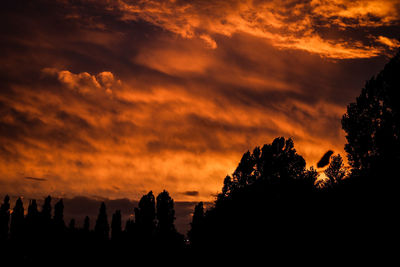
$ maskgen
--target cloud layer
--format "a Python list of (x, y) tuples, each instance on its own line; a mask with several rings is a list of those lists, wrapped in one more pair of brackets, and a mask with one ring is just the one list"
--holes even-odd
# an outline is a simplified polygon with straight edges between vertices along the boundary
[(186, 201), (211, 200), (220, 189), (223, 177), (232, 172), (245, 151), (272, 141), (277, 136), (293, 137), (297, 149), (306, 159), (309, 166), (314, 165), (328, 148), (343, 154), (344, 135), (339, 125), (347, 104), (355, 98), (365, 81), (378, 72), (399, 46), (399, 5), (397, 1), (140, 1), (66, 1), (41, 0), (34, 4), (29, 1), (6, 1), (0, 12), (0, 24), (2, 34), (0, 76), (0, 193), (36, 197), (51, 194), (57, 197), (72, 197), (77, 196), (136, 199), (150, 190), (157, 192), (167, 189), (175, 200)]
[[(218, 1), (162, 1), (156, 0), (140, 1), (119, 0), (115, 7), (122, 12), (122, 20), (145, 21), (175, 33), (184, 38), (195, 38), (202, 39), (209, 48), (215, 49), (219, 44), (211, 37), (215, 35), (230, 36), (239, 33), (246, 33), (263, 39), (271, 43), (275, 47), (283, 49), (296, 49), (318, 54), (324, 57), (344, 59), (349, 58), (366, 58), (379, 55), (385, 50), (375, 43), (362, 42), (358, 39), (349, 38), (345, 39), (338, 38), (341, 31), (347, 31), (362, 27), (366, 31), (370, 28), (398, 25), (399, 21), (399, 12), (400, 4), (394, 0), (381, 1), (376, 0), (364, 1), (366, 0), (350, 1), (346, 0), (332, 1), (319, 0), (309, 1), (287, 0), (260, 1), (244, 0)], [(329, 31), (334, 36), (326, 36)]]

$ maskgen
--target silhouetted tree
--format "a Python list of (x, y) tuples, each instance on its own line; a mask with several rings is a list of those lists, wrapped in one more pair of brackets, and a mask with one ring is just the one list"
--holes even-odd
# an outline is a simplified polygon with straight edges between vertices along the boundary
[[(266, 144), (262, 148), (256, 147), (252, 154), (248, 151), (244, 154), (232, 176), (225, 176), (222, 192), (217, 196), (215, 204), (204, 216), (201, 224), (196, 223), (197, 219), (193, 218), (192, 229), (189, 233), (195, 244), (197, 235), (197, 243), (204, 247), (211, 246), (215, 248), (222, 246), (232, 248), (241, 244), (249, 244), (256, 243), (258, 238), (269, 242), (271, 247), (284, 243), (286, 239), (299, 240), (307, 238), (301, 234), (311, 231), (312, 224), (305, 219), (299, 220), (300, 217), (312, 218), (314, 209), (313, 198), (315, 194), (315, 184), (318, 174), (313, 168), (307, 169), (305, 160), (296, 151), (292, 140), (281, 137), (273, 140), (272, 144)], [(198, 205), (196, 213), (201, 219), (203, 211)]]
[(96, 237), (101, 240), (108, 240), (109, 238), (109, 226), (107, 218), (105, 202), (102, 202), (96, 222), (95, 229), (95, 231)]
[(238, 166), (233, 174), (233, 176), (238, 185), (238, 186), (242, 187), (247, 185), (250, 184), (255, 181), (256, 177), (254, 176), (255, 164), (255, 157), (248, 150), (242, 157), (241, 161), (240, 161)]
[(337, 156), (333, 156), (331, 161), (328, 167), (324, 172), (327, 177), (329, 178), (330, 182), (331, 185), (335, 185), (339, 183), (346, 177), (347, 171), (344, 165), (342, 157), (341, 157), (339, 153)]
[(189, 241), (190, 239), (190, 244), (194, 247), (198, 246), (199, 239), (200, 241), (202, 237), (202, 233), (204, 226), (203, 227), (204, 219), (204, 211), (203, 202), (200, 202), (195, 206), (191, 224), (190, 223), (191, 227), (188, 233)]
[(43, 241), (48, 241), (52, 237), (51, 233), (52, 219), (51, 221), (52, 216), (51, 197), (52, 196), (47, 196), (44, 200), (44, 201), (40, 214), (40, 224), (39, 228), (40, 228), (39, 232), (41, 233), (42, 237), (41, 237)]
[(2, 204), (0, 208), (0, 242), (1, 242), (8, 239), (9, 224), (10, 218), (10, 199), (8, 195), (6, 195)]
[(89, 216), (85, 216), (83, 224), (83, 228), (78, 232), (80, 232), (80, 236), (82, 240), (82, 241), (89, 242), (91, 238), (93, 233), (91, 233), (90, 228), (90, 220)]
[(395, 212), (398, 208), (398, 196), (399, 174), (398, 167), (400, 160), (400, 52), (390, 60), (379, 74), (367, 81), (356, 101), (348, 105), (346, 114), (342, 117), (342, 127), (346, 133), (347, 142), (345, 149), (351, 169), (350, 179), (345, 179), (346, 183), (341, 187), (343, 194), (347, 198), (346, 207), (353, 207), (346, 212), (349, 218), (348, 227), (352, 229), (352, 235), (357, 237), (364, 246), (374, 246), (374, 244), (381, 243), (384, 236), (389, 236), (397, 229)]
[(155, 206), (155, 199), (151, 190), (148, 194), (142, 196), (138, 204), (138, 208), (135, 208), (135, 222), (137, 229), (138, 233), (138, 237), (140, 238), (142, 242), (150, 242), (153, 237), (155, 229), (155, 219), (156, 215)]
[(89, 233), (90, 229), (90, 219), (87, 215), (84, 220), (83, 229), (83, 230), (85, 233)]
[(114, 214), (112, 215), (111, 230), (111, 239), (114, 241), (121, 241), (122, 227), (122, 223), (121, 212), (120, 210), (116, 210)]
[(65, 230), (64, 214), (63, 213), (64, 211), (64, 207), (63, 200), (61, 199), (55, 204), (54, 209), (54, 216), (53, 220), (54, 228), (55, 232), (59, 235), (62, 235)]
[(157, 221), (157, 242), (161, 249), (171, 251), (176, 250), (183, 247), (184, 240), (183, 235), (179, 234), (176, 230), (174, 223), (175, 219), (175, 215), (174, 202), (167, 191), (163, 190), (157, 197), (157, 204), (156, 202), (157, 210), (157, 215), (156, 213)]
[(51, 196), (47, 196), (44, 200), (44, 203), (42, 207), (41, 214), (41, 219), (43, 227), (49, 228), (48, 227), (50, 226), (52, 213), (51, 200)]
[(168, 192), (164, 190), (164, 191), (160, 193), (157, 197), (157, 218), (158, 222), (157, 227), (158, 232), (161, 233), (176, 232), (174, 224), (175, 217), (174, 202), (172, 198), (170, 197)]
[(24, 210), (23, 203), (21, 197), (19, 197), (16, 202), (11, 215), (10, 232), (11, 239), (16, 240), (21, 240), (23, 237), (25, 233), (24, 232)]
[(233, 186), (232, 183), (233, 185), (232, 178), (228, 175), (227, 175), (224, 180), (223, 182), (223, 186), (221, 196), (219, 197), (227, 197), (231, 192)]
[(137, 236), (137, 230), (136, 225), (133, 219), (131, 218), (129, 218), (126, 222), (124, 231), (125, 241), (130, 242), (133, 246), (135, 241), (135, 239)]
[(46, 222), (50, 222), (51, 220), (51, 213), (52, 209), (51, 204), (51, 196), (47, 196), (44, 201), (44, 203), (42, 207), (41, 214), (42, 219)]
[(71, 219), (68, 225), (68, 229), (70, 232), (74, 232), (76, 230), (75, 223), (76, 225), (75, 219)]
[(271, 145), (264, 145), (261, 151), (257, 146), (254, 150), (252, 155), (249, 151), (244, 154), (237, 168), (231, 177), (226, 176), (222, 190), (222, 193), (218, 195), (218, 199), (217, 204), (225, 199), (230, 198), (238, 192), (242, 192), (257, 185), (264, 184), (260, 187), (276, 188), (279, 184), (280, 189), (289, 189), (294, 186), (297, 188), (301, 187), (301, 190), (305, 190), (312, 191), (314, 188), (314, 184), (318, 175), (316, 171), (312, 168), (307, 171), (305, 160), (295, 151), (292, 139), (286, 140), (282, 137), (275, 139)]
[(362, 90), (355, 102), (348, 105), (347, 112), (342, 119), (342, 127), (346, 133), (347, 144), (345, 146), (345, 150), (348, 154), (349, 163), (353, 169), (352, 172), (365, 177), (385, 177), (385, 181), (390, 178), (395, 178), (393, 174), (398, 173), (397, 168), (400, 161), (400, 77), (400, 53), (398, 53), (384, 68), (377, 76), (370, 79)]
[(37, 206), (36, 200), (35, 199), (31, 199), (28, 208), (28, 210), (26, 218), (28, 220), (37, 219), (39, 216), (39, 212)]
[(31, 241), (35, 240), (38, 236), (38, 233), (40, 225), (40, 215), (37, 206), (36, 200), (35, 199), (31, 200), (28, 207), (28, 211), (25, 219), (26, 221), (26, 227), (28, 238)]

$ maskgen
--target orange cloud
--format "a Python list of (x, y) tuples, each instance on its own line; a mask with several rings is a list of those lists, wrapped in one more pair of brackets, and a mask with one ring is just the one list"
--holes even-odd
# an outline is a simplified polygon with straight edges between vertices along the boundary
[(319, 27), (327, 27), (338, 26), (343, 28), (366, 27), (375, 27), (387, 25), (396, 25), (399, 20), (399, 4), (395, 1), (379, 1), (375, 0), (367, 1), (350, 1), (346, 0), (334, 1), (328, 1), (320, 0), (308, 2), (288, 1), (237, 1), (191, 2), (159, 1), (155, 0), (147, 1), (131, 1), (119, 0), (117, 7), (124, 13), (122, 20), (143, 20), (175, 33), (184, 38), (200, 38), (210, 47), (216, 49), (217, 43), (212, 36), (216, 34), (228, 36), (238, 33), (245, 33), (266, 39), (276, 47), (302, 50), (318, 54), (324, 57), (341, 59), (354, 58), (367, 58), (376, 56), (383, 53), (382, 49), (378, 46), (364, 45), (357, 41), (334, 39), (328, 40), (321, 37), (315, 30)]
[(391, 48), (391, 49), (395, 49), (399, 47), (400, 47), (400, 41), (395, 39), (389, 38), (382, 36), (378, 36), (377, 41)]
[(116, 80), (111, 72), (107, 71), (102, 72), (96, 75), (92, 75), (87, 72), (83, 72), (78, 74), (75, 74), (67, 70), (60, 70), (52, 68), (45, 68), (41, 71), (47, 75), (51, 75), (56, 76), (58, 80), (68, 88), (76, 91), (82, 94), (86, 94), (93, 93), (100, 89), (104, 90), (108, 94), (112, 94), (112, 87), (121, 84), (121, 80)]
[(399, 4), (397, 0), (358, 0), (354, 1), (346, 0), (337, 0), (333, 1), (319, 0), (315, 0), (311, 2), (311, 4), (314, 13), (327, 19), (331, 19), (333, 23), (343, 27), (375, 27), (387, 25), (392, 25), (398, 23), (400, 14), (399, 8)]

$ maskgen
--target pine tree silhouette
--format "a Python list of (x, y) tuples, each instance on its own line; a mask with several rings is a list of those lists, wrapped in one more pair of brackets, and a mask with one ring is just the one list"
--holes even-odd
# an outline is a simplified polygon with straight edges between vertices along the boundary
[(90, 229), (90, 219), (87, 215), (84, 220), (83, 230), (85, 233), (89, 233)]
[(51, 231), (52, 229), (52, 222), (51, 218), (52, 218), (51, 196), (47, 196), (44, 200), (44, 201), (41, 212), (40, 213), (40, 232), (43, 242), (49, 242), (52, 237)]
[(143, 196), (140, 200), (138, 204), (138, 208), (135, 208), (135, 225), (137, 229), (138, 236), (139, 242), (143, 243), (146, 246), (150, 245), (153, 241), (155, 230), (155, 220), (156, 216), (155, 199), (151, 190), (149, 193)]
[[(204, 211), (203, 202), (200, 202), (195, 206), (191, 224), (190, 223), (191, 227), (188, 233), (188, 236), (192, 247), (197, 248), (198, 246), (202, 246), (202, 245), (198, 243), (201, 242), (203, 229), (204, 217), (205, 216)], [(227, 178), (226, 177), (224, 181), (225, 182)], [(222, 194), (226, 194), (226, 192)], [(225, 183), (224, 184), (225, 187)]]
[(122, 237), (122, 223), (121, 212), (120, 210), (116, 210), (112, 217), (111, 230), (111, 238), (113, 241), (120, 242)]
[(68, 229), (70, 232), (74, 232), (76, 230), (76, 226), (75, 226), (76, 224), (75, 219), (71, 219), (68, 225)]
[(54, 214), (53, 223), (55, 234), (59, 239), (62, 239), (64, 236), (65, 231), (64, 212), (64, 207), (63, 200), (61, 199), (55, 204), (54, 209)]
[(174, 220), (175, 222), (175, 215), (174, 202), (167, 191), (165, 190), (157, 196), (157, 213), (156, 215), (158, 223), (157, 224), (157, 232), (156, 230), (158, 246), (164, 250), (175, 250), (181, 248), (183, 245), (184, 240), (182, 235), (178, 233), (175, 227)]
[(106, 207), (104, 202), (102, 202), (96, 222), (95, 228), (95, 232), (97, 239), (105, 241), (109, 239), (109, 226), (106, 211)]
[(8, 239), (9, 226), (10, 216), (10, 199), (8, 195), (6, 195), (2, 204), (0, 208), (0, 242), (3, 242)]
[(157, 196), (157, 212), (156, 216), (158, 221), (157, 228), (158, 233), (161, 234), (165, 234), (176, 231), (174, 224), (175, 218), (174, 202), (172, 198), (170, 197), (168, 192), (164, 190), (164, 191)]
[(28, 211), (25, 219), (26, 225), (26, 234), (27, 239), (31, 242), (33, 242), (39, 238), (40, 217), (39, 210), (38, 212), (37, 204), (35, 199), (31, 200), (28, 207)]
[(19, 197), (16, 202), (11, 214), (10, 233), (11, 239), (15, 241), (22, 241), (25, 234), (24, 215), (24, 210), (23, 203), (21, 197)]

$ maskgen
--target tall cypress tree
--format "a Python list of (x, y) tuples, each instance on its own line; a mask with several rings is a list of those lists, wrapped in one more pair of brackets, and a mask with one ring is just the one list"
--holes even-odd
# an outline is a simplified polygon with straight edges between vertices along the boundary
[(85, 233), (89, 233), (90, 229), (90, 219), (87, 215), (84, 220), (83, 230)]
[(51, 230), (50, 232), (51, 226), (51, 215), (52, 211), (51, 202), (51, 198), (52, 197), (48, 196), (44, 199), (44, 205), (43, 203), (42, 209), (40, 213), (40, 231), (42, 235), (43, 240), (48, 240), (51, 236)]
[(111, 230), (111, 236), (112, 240), (117, 241), (118, 241), (121, 239), (122, 229), (122, 225), (121, 212), (120, 210), (116, 210), (112, 217)]
[(8, 195), (6, 195), (4, 199), (4, 201), (0, 208), (0, 242), (8, 239), (9, 224), (10, 218), (10, 199)]
[(142, 196), (140, 200), (137, 208), (135, 208), (135, 222), (138, 233), (139, 240), (140, 238), (142, 242), (150, 242), (154, 234), (155, 228), (155, 219), (156, 215), (155, 210), (155, 198), (151, 190), (148, 194)]
[(22, 199), (19, 197), (17, 200), (12, 212), (11, 216), (10, 231), (11, 239), (14, 240), (20, 240), (23, 238), (24, 234), (24, 209)]
[(158, 222), (157, 226), (157, 230), (159, 234), (165, 234), (176, 231), (175, 228), (174, 223), (175, 217), (174, 202), (172, 198), (170, 197), (168, 192), (164, 190), (164, 191), (157, 196), (157, 218)]
[(26, 223), (27, 236), (30, 241), (32, 241), (37, 238), (38, 233), (38, 229), (40, 221), (39, 218), (39, 212), (37, 206), (36, 199), (31, 199), (28, 207), (28, 211), (25, 219)]
[(52, 206), (51, 208), (51, 197), (49, 196), (47, 196), (44, 201), (44, 203), (42, 207), (41, 214), (42, 224), (45, 224), (47, 227), (50, 223), (51, 219)]
[(53, 221), (54, 227), (55, 232), (59, 235), (63, 234), (63, 233), (65, 230), (65, 225), (63, 212), (64, 210), (63, 200), (61, 199), (55, 204), (54, 211), (54, 217)]
[(199, 246), (198, 242), (200, 242), (202, 235), (204, 219), (204, 211), (203, 202), (199, 202), (195, 207), (192, 219), (190, 232), (189, 230), (188, 235), (191, 244), (194, 248), (195, 247)]
[(95, 233), (98, 239), (101, 240), (108, 240), (109, 238), (109, 226), (107, 218), (105, 202), (102, 202), (99, 212), (98, 217), (96, 221), (95, 229)]

